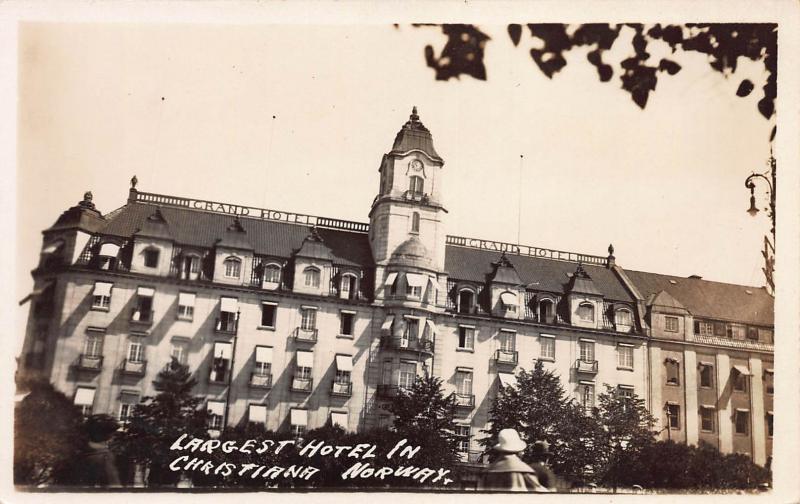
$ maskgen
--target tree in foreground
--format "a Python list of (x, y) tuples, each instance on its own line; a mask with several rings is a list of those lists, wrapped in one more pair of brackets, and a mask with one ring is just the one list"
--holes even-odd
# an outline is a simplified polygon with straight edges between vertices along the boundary
[(14, 483), (20, 485), (71, 484), (73, 462), (79, 458), (87, 443), (86, 436), (82, 429), (83, 418), (78, 408), (62, 393), (46, 381), (36, 381), (29, 384), (30, 392), (15, 408), (14, 457)]
[(522, 369), (518, 372), (516, 386), (507, 386), (501, 389), (494, 401), (489, 412), (490, 428), (484, 431), (490, 436), (479, 441), (487, 448), (493, 446), (500, 430), (507, 428), (516, 429), (528, 446), (521, 456), (524, 461), (532, 461), (533, 444), (537, 441), (545, 441), (550, 445), (552, 469), (558, 477), (576, 483), (584, 483), (587, 479), (587, 469), (594, 468), (597, 462), (599, 447), (595, 441), (599, 434), (599, 426), (593, 417), (587, 416), (584, 410), (566, 395), (559, 377), (549, 370), (545, 370), (541, 361), (537, 361), (532, 371)]
[(152, 487), (176, 484), (180, 475), (167, 467), (175, 456), (169, 449), (173, 442), (183, 434), (196, 437), (206, 437), (207, 412), (199, 407), (203, 400), (191, 394), (196, 382), (186, 367), (173, 359), (158, 375), (153, 384), (158, 394), (153, 397), (146, 397), (133, 411), (126, 429), (118, 439), (117, 448), (126, 459), (141, 466), (147, 475), (147, 484)]

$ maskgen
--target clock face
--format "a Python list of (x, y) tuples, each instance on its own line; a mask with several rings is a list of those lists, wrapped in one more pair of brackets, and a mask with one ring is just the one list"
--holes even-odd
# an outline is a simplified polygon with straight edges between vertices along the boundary
[(418, 172), (423, 170), (423, 166), (422, 162), (416, 159), (411, 161), (409, 167), (412, 172)]

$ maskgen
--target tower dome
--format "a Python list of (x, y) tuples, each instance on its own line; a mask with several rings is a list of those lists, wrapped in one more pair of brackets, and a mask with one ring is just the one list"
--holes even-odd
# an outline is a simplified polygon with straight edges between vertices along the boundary
[(402, 266), (425, 268), (430, 269), (432, 266), (432, 261), (426, 248), (418, 237), (413, 236), (401, 243), (393, 253), (390, 260), (390, 264)]
[(392, 147), (391, 153), (403, 155), (413, 150), (419, 150), (423, 152), (432, 159), (440, 162), (443, 160), (434, 149), (431, 132), (421, 123), (420, 119), (415, 105), (408, 120), (397, 134)]

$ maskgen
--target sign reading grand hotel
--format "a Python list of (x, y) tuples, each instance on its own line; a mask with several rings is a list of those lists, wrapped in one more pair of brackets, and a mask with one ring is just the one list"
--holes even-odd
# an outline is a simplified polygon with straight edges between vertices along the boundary
[[(217, 213), (268, 220), (362, 232), (369, 232), (369, 224), (323, 217), (245, 206), (142, 192), (136, 192), (136, 201), (141, 202), (180, 207)], [(446, 239), (446, 244), (458, 246), (503, 252), (509, 254), (602, 265), (607, 265), (607, 259), (604, 257), (530, 246), (448, 235)]]

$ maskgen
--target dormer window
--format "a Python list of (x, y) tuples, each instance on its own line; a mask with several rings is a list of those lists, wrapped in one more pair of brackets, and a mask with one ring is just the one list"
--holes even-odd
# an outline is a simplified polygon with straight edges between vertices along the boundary
[(458, 313), (469, 314), (474, 313), (475, 301), (475, 295), (473, 291), (469, 289), (463, 289), (459, 291), (458, 300)]
[(595, 318), (595, 310), (593, 305), (589, 303), (581, 303), (578, 308), (578, 318), (583, 322), (594, 322)]
[(227, 278), (239, 278), (241, 273), (241, 260), (237, 258), (233, 257), (229, 257), (223, 262), (224, 272), (224, 276)]
[(304, 283), (306, 287), (313, 287), (318, 288), (320, 285), (320, 270), (314, 267), (308, 267), (303, 271), (304, 279)]
[(201, 260), (200, 256), (193, 254), (186, 254), (181, 257), (180, 263), (179, 278), (186, 280), (197, 280), (199, 277)]
[(504, 311), (508, 313), (516, 313), (518, 301), (517, 300), (517, 296), (514, 292), (507, 291), (500, 294), (500, 298), (502, 306)]
[(351, 273), (343, 274), (340, 280), (340, 298), (345, 299), (355, 299), (357, 292), (357, 277)]
[(117, 261), (117, 257), (120, 249), (119, 245), (112, 243), (105, 243), (101, 245), (98, 255), (98, 268), (102, 270), (111, 270), (115, 269)]
[(424, 189), (424, 179), (419, 176), (411, 176), (409, 179), (409, 191), (413, 196), (417, 197), (421, 197), (423, 193)]
[(539, 302), (538, 307), (538, 316), (539, 322), (546, 323), (552, 323), (554, 319), (554, 302), (550, 299), (544, 299)]
[(144, 251), (144, 266), (150, 268), (158, 268), (158, 262), (160, 253), (158, 249), (154, 248), (149, 248)]
[(414, 233), (419, 233), (420, 223), (420, 215), (417, 211), (412, 213), (411, 224), (411, 232)]
[(263, 284), (279, 284), (281, 275), (281, 268), (278, 264), (272, 263), (267, 265), (264, 269)]

